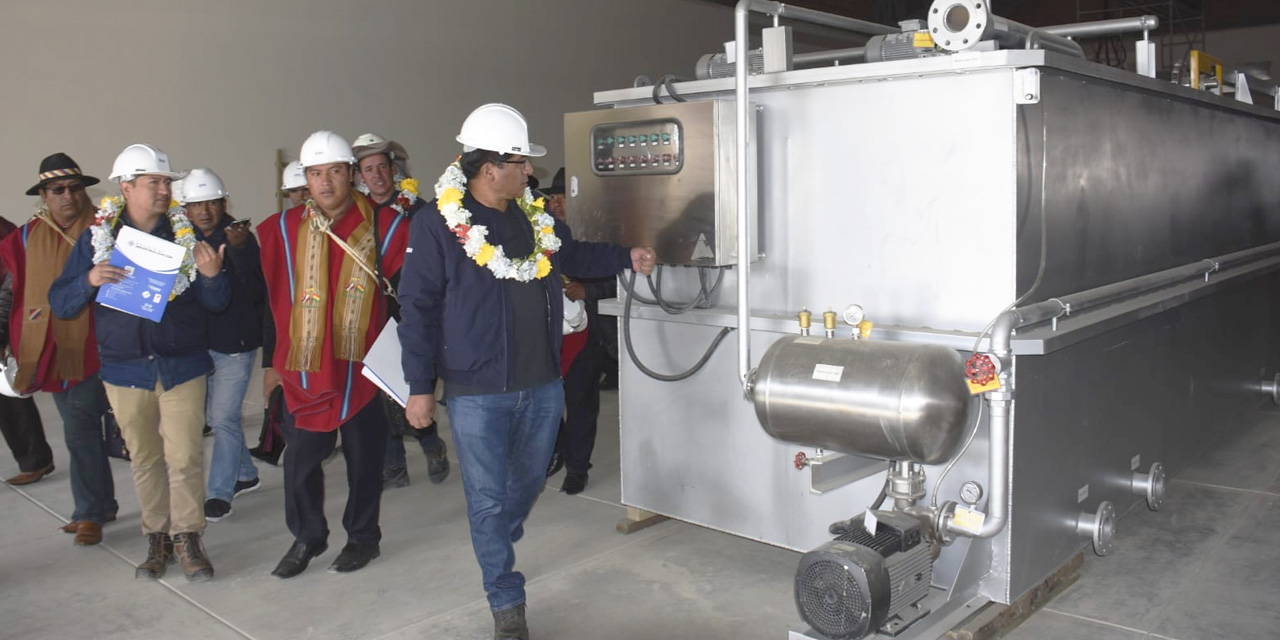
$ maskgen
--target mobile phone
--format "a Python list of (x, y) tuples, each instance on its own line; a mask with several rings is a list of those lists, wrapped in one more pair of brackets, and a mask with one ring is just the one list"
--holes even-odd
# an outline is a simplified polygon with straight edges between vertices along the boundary
[(243, 219), (238, 219), (233, 221), (230, 226), (238, 226), (242, 225), (247, 226), (251, 223), (251, 219), (245, 218)]

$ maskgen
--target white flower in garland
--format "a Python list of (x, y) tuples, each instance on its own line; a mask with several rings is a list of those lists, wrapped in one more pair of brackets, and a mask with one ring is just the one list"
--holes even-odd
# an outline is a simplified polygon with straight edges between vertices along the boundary
[(523, 195), (515, 201), (527, 217), (534, 230), (535, 248), (529, 256), (513, 261), (506, 255), (502, 248), (486, 242), (487, 228), (483, 225), (470, 226), (471, 214), (462, 204), (467, 182), (458, 162), (453, 162), (444, 172), (435, 185), (437, 207), (449, 228), (458, 238), (467, 256), (479, 266), (486, 267), (499, 279), (514, 279), (523, 283), (544, 277), (551, 272), (550, 255), (560, 248), (561, 242), (554, 232), (554, 219), (544, 211), (544, 198), (534, 199), (527, 186)]
[[(194, 230), (182, 207), (174, 200), (166, 213), (175, 237), (175, 243), (186, 249), (170, 298), (171, 301), (188, 289), (196, 274), (196, 267), (192, 250), (196, 243)], [(91, 242), (94, 252), (92, 260), (95, 264), (109, 260), (115, 244), (114, 229), (124, 208), (124, 199), (120, 196), (111, 196), (101, 199), (95, 218), (95, 223), (90, 227), (91, 235)]]

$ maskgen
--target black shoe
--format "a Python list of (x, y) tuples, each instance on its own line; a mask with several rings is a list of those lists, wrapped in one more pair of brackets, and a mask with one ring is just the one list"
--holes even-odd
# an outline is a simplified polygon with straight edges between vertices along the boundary
[(327, 550), (327, 543), (323, 542), (308, 544), (296, 540), (289, 550), (274, 569), (271, 575), (284, 579), (291, 578), (305, 571), (311, 559), (320, 555)]
[(388, 467), (383, 470), (382, 476), (383, 488), (384, 491), (396, 488), (406, 487), (410, 485), (410, 479), (406, 467)]
[(262, 461), (274, 466), (279, 466), (280, 462), (281, 452), (264, 452), (260, 447), (257, 447), (249, 449), (250, 455), (254, 458)]
[(233, 513), (231, 505), (228, 501), (217, 499), (208, 499), (204, 506), (204, 511), (207, 522), (218, 522)]
[(567, 495), (575, 495), (582, 492), (585, 488), (588, 480), (588, 476), (587, 472), (578, 473), (569, 471), (560, 490)]
[(529, 634), (525, 616), (526, 603), (522, 603), (517, 606), (502, 610), (492, 612), (495, 626), (494, 640), (528, 640)]
[(372, 560), (380, 556), (379, 544), (363, 545), (356, 543), (347, 543), (328, 570), (334, 573), (348, 573), (356, 571), (364, 567)]
[(245, 481), (237, 481), (234, 486), (233, 498), (238, 497), (243, 494), (255, 491), (261, 488), (261, 482), (259, 478), (254, 478), (253, 480)]
[(446, 455), (447, 449), (445, 443), (441, 441), (437, 450), (427, 454), (429, 475), (430, 482), (434, 484), (442, 484), (447, 478), (450, 471), (450, 464)]
[(202, 433), (202, 437), (207, 437), (212, 435), (213, 431), (212, 427), (206, 424), (203, 428)]
[(561, 454), (558, 451), (553, 453), (547, 468), (546, 477), (551, 477), (560, 471), (564, 466), (564, 460)]

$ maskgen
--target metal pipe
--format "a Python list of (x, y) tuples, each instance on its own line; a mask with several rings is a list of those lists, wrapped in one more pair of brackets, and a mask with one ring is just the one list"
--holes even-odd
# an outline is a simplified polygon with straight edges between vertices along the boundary
[(1044, 27), (1039, 30), (1054, 35), (1071, 38), (1084, 38), (1099, 37), (1134, 32), (1158, 30), (1160, 22), (1158, 16), (1152, 15), (1057, 25)]
[(762, 0), (740, 0), (735, 7), (735, 63), (736, 135), (735, 146), (737, 166), (736, 192), (738, 279), (737, 285), (738, 307), (737, 322), (738, 336), (738, 376), (745, 395), (749, 389), (751, 368), (750, 357), (750, 311), (749, 284), (751, 259), (750, 255), (748, 177), (748, 120), (749, 112), (748, 67), (746, 63), (748, 46), (748, 19), (751, 9), (757, 6), (779, 4)]
[(776, 5), (776, 9), (763, 11), (782, 17), (866, 35), (883, 35), (900, 32), (898, 28), (890, 26), (832, 14), (810, 9), (774, 2), (761, 2), (760, 4)]
[(948, 532), (971, 537), (990, 538), (1002, 530), (1008, 518), (1008, 504), (1010, 419), (1014, 396), (1011, 387), (1011, 338), (1014, 330), (1127, 297), (1138, 295), (1188, 280), (1204, 276), (1227, 267), (1271, 257), (1280, 252), (1280, 242), (1236, 252), (1113, 284), (1007, 311), (1001, 314), (992, 325), (991, 353), (1000, 360), (1001, 388), (986, 395), (990, 412), (989, 431), (989, 472), (988, 485), (991, 492), (987, 505), (986, 519), (977, 534), (953, 526), (953, 517), (946, 518), (945, 525)]
[(866, 61), (866, 47), (861, 47), (820, 51), (796, 54), (792, 56), (794, 65), (825, 64), (838, 61), (857, 63)]
[(1007, 48), (1018, 48), (1041, 49), (1079, 58), (1085, 58), (1083, 50), (1079, 44), (1065, 37), (1049, 33), (1042, 29), (1037, 29), (1033, 27), (997, 16), (991, 16), (991, 38)]

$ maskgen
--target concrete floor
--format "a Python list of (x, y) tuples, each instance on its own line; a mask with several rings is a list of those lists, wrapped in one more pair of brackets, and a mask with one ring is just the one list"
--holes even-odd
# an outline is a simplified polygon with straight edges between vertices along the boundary
[[(331, 547), (305, 574), (285, 582), (268, 574), (292, 542), (283, 522), (281, 470), (261, 464), (262, 489), (235, 501), (233, 516), (209, 525), (205, 543), (218, 575), (207, 584), (188, 584), (177, 567), (160, 583), (134, 581), (132, 565), (146, 555), (128, 463), (113, 461), (121, 518), (106, 528), (102, 546), (73, 549), (70, 537), (55, 530), (73, 510), (60, 425), (48, 395), (38, 399), (59, 471), (37, 484), (0, 490), (0, 638), (381, 638), (479, 639), (491, 637), (493, 627), (470, 546), (461, 484), (456, 472), (439, 487), (426, 482), (425, 460), (410, 447), (411, 486), (384, 495), (382, 557), (350, 576), (324, 571), (345, 541), (339, 522), (345, 498), (341, 458), (328, 463)], [(791, 585), (798, 554), (672, 520), (627, 537), (614, 532), (620, 509), (616, 394), (606, 393), (591, 485), (581, 497), (556, 493), (564, 472), (552, 479), (529, 520), (526, 537), (517, 545), (518, 566), (528, 577), (530, 630), (537, 640), (783, 638), (802, 627), (792, 603)], [(1274, 408), (1257, 411), (1243, 428), (1171, 481), (1163, 511), (1136, 510), (1120, 521), (1114, 553), (1106, 558), (1087, 556), (1082, 579), (1007, 637), (1021, 640), (1166, 638), (1174, 640), (1280, 638), (1280, 552), (1275, 545), (1280, 515), (1280, 415)], [(257, 438), (261, 403), (246, 401), (246, 432)], [(5, 478), (18, 470), (6, 451), (0, 466)]]

